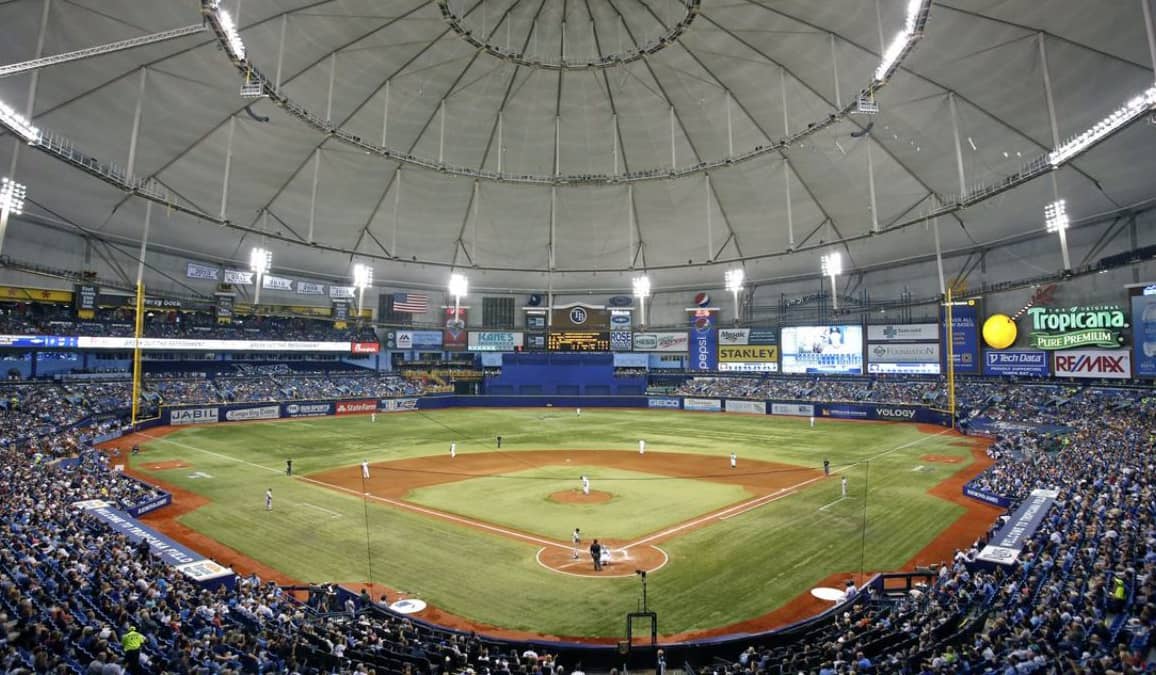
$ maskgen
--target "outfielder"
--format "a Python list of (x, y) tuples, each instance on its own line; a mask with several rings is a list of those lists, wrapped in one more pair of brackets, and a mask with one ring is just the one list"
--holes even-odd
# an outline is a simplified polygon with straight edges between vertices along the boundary
[(641, 455), (645, 454), (645, 450), (646, 444), (645, 440), (640, 439), (639, 442), (639, 454)]
[(265, 504), (267, 512), (272, 510), (272, 500), (273, 498), (271, 488), (266, 490), (265, 497)]
[(847, 479), (844, 475), (841, 480), (841, 496), (846, 498), (847, 494)]
[(583, 494), (588, 496), (590, 493), (590, 481), (586, 475), (581, 476), (582, 490)]
[(364, 460), (361, 464), (361, 471), (363, 479), (369, 479), (370, 477), (368, 460)]
[(735, 469), (737, 465), (737, 456), (735, 452), (731, 452), (730, 455), (730, 468)]
[(453, 460), (456, 456), (456, 441), (452, 441), (450, 447), (450, 456)]
[(371, 412), (371, 423), (375, 423), (376, 421), (376, 412)]
[(576, 416), (579, 417), (581, 416), (581, 408), (579, 407), (577, 408), (576, 409)]
[(575, 528), (572, 534), (572, 547), (573, 559), (575, 560), (579, 559), (579, 549), (581, 542), (580, 528)]
[(813, 428), (815, 427), (815, 418), (812, 414), (812, 416), (810, 416), (810, 427)]

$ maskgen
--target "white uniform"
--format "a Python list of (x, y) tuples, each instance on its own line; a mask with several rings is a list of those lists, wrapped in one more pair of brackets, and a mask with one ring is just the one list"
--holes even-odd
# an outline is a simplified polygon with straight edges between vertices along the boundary
[(456, 457), (456, 442), (451, 442), (450, 450), (450, 454), (452, 460)]
[(580, 531), (577, 527), (572, 534), (572, 553), (575, 560), (579, 559), (579, 547), (581, 543), (581, 538)]
[(267, 489), (265, 496), (265, 500), (266, 510), (268, 511), (272, 510), (272, 498), (273, 500), (271, 489)]
[(841, 481), (841, 491), (842, 497), (847, 497), (847, 480), (844, 476)]
[(579, 407), (580, 408), (576, 408), (576, 416), (580, 417), (581, 415), (581, 408)]
[(582, 490), (584, 495), (590, 495), (590, 481), (586, 476), (582, 476), (581, 480), (582, 482)]
[(730, 455), (730, 465), (732, 469), (736, 468), (737, 464), (737, 455), (733, 451)]
[(640, 455), (645, 453), (645, 440), (640, 440), (639, 443), (639, 451)]
[(810, 427), (813, 428), (814, 428), (815, 424), (815, 418), (816, 417), (812, 416), (810, 418)]
[(371, 412), (371, 423), (375, 423), (376, 421), (376, 414), (375, 412)]
[(369, 479), (370, 477), (368, 461), (366, 460), (361, 463), (362, 477), (364, 479)]

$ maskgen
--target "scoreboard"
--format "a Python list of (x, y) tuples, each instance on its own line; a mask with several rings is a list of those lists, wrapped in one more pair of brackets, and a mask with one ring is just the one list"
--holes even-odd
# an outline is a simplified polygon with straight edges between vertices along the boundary
[(551, 332), (548, 336), (548, 350), (563, 352), (587, 352), (610, 351), (610, 336), (608, 331), (584, 332), (568, 331), (564, 332)]

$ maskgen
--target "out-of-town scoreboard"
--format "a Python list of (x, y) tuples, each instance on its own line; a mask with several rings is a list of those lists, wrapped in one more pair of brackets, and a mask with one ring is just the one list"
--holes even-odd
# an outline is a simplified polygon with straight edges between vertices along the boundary
[(571, 331), (562, 331), (548, 333), (548, 350), (564, 352), (583, 352), (610, 351), (610, 337), (608, 331), (591, 331), (587, 332)]

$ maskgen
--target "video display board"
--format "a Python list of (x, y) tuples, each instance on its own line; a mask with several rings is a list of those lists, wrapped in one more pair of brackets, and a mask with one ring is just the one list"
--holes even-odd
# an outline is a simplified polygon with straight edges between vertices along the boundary
[(791, 326), (782, 328), (781, 352), (782, 372), (798, 374), (806, 373), (821, 374), (863, 374), (863, 326), (845, 324), (824, 326)]

